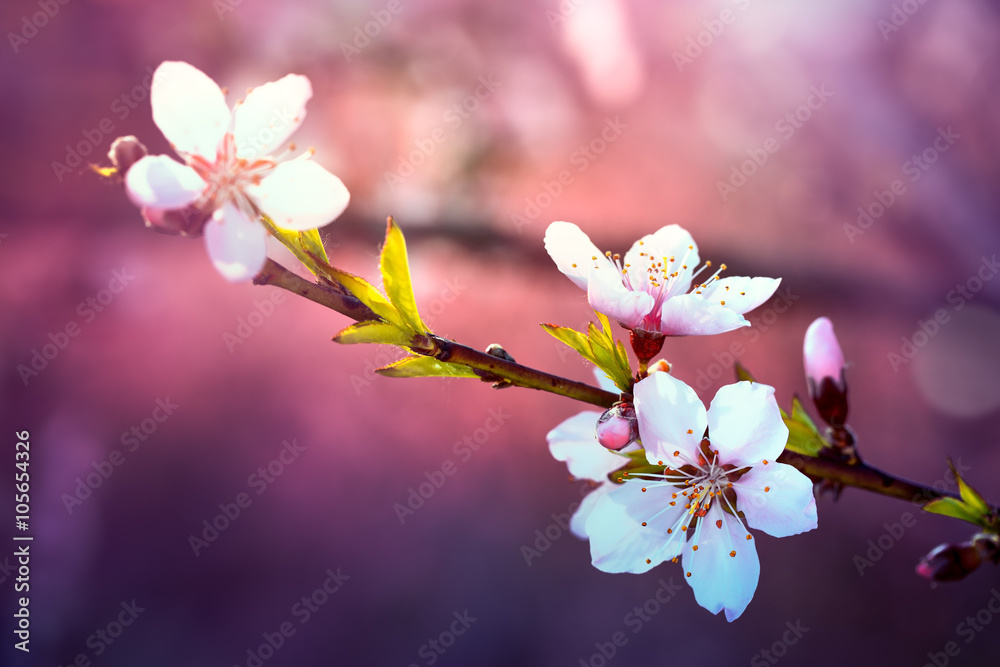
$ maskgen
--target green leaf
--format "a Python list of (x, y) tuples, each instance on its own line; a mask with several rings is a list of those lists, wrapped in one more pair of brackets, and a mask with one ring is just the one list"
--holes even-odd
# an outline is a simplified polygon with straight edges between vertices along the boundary
[(949, 465), (958, 484), (961, 498), (970, 509), (980, 515), (986, 515), (990, 513), (990, 507), (984, 500), (981, 495), (963, 480), (951, 461), (949, 459)]
[(794, 395), (792, 403), (792, 411), (790, 416), (782, 410), (781, 412), (783, 420), (789, 430), (789, 436), (785, 449), (808, 456), (817, 456), (820, 451), (829, 444), (818, 431), (813, 421), (803, 407), (798, 397)]
[(930, 501), (922, 506), (925, 511), (955, 518), (969, 522), (978, 526), (987, 526), (987, 517), (982, 513), (976, 511), (971, 507), (965, 503), (954, 498), (946, 497)]
[(303, 247), (314, 255), (322, 258), (324, 262), (329, 263), (329, 259), (322, 242), (320, 234), (317, 228), (302, 232), (298, 232), (299, 236), (299, 241)]
[(797, 395), (794, 395), (792, 401), (792, 411), (791, 418), (795, 420), (803, 423), (807, 426), (814, 432), (818, 433), (818, 429), (808, 413), (803, 407), (801, 401)]
[(315, 258), (319, 259), (328, 265), (328, 257), (322, 243), (318, 230), (300, 231), (289, 230), (278, 227), (268, 216), (262, 214), (261, 219), (264, 225), (273, 236), (289, 249), (300, 262), (316, 276), (322, 272)]
[(405, 240), (399, 227), (390, 215), (387, 222), (387, 229), (380, 260), (380, 267), (387, 296), (391, 302), (413, 330), (420, 334), (428, 331), (419, 314), (415, 301), (411, 281)]
[(412, 334), (407, 331), (403, 331), (391, 323), (379, 321), (364, 321), (349, 326), (333, 337), (333, 341), (343, 344), (370, 343), (385, 344), (404, 346), (408, 345), (411, 341)]
[(589, 360), (593, 361), (593, 356), (588, 338), (582, 334), (570, 328), (549, 324), (541, 324), (542, 328), (558, 340), (564, 343), (576, 351)]
[(374, 312), (385, 320), (395, 325), (398, 329), (405, 330), (411, 329), (408, 324), (393, 304), (372, 285), (362, 278), (329, 266), (322, 268), (324, 274), (338, 281), (354, 295)]
[(785, 418), (785, 423), (788, 427), (789, 431), (788, 441), (785, 448), (790, 451), (809, 456), (817, 456), (820, 450), (827, 445), (820, 435), (801, 422), (789, 418)]
[(624, 346), (619, 341), (615, 342), (608, 318), (600, 313), (596, 313), (602, 326), (600, 330), (592, 322), (588, 326), (587, 336), (570, 328), (549, 324), (540, 325), (552, 336), (574, 349), (583, 357), (597, 366), (625, 393), (632, 390), (632, 372)]
[(424, 356), (410, 356), (378, 369), (374, 372), (387, 377), (454, 377), (479, 378), (472, 369), (466, 366), (440, 361), (432, 357)]

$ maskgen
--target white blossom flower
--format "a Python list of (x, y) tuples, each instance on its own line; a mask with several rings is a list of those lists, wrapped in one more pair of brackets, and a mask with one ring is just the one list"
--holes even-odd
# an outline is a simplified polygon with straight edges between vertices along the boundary
[(154, 71), (151, 89), (152, 118), (184, 163), (164, 155), (146, 156), (131, 166), (124, 179), (130, 199), (141, 208), (148, 222), (155, 224), (169, 211), (196, 209), (207, 222), (204, 231), (209, 256), (222, 275), (232, 281), (250, 280), (262, 267), (266, 259), (266, 230), (257, 220), (265, 212), (279, 228), (301, 231), (315, 229), (337, 218), (348, 205), (349, 193), (341, 180), (310, 159), (311, 150), (295, 159), (280, 162), (275, 152), (303, 122), (306, 102), (313, 96), (310, 82), (305, 76), (292, 74), (253, 89), (230, 112), (223, 90), (209, 77), (188, 63), (167, 61)]
[(781, 279), (737, 277), (718, 278), (726, 266), (722, 265), (708, 278), (700, 283), (693, 282), (711, 263), (701, 266), (697, 247), (689, 233), (678, 225), (668, 225), (636, 242), (621, 261), (620, 256), (601, 252), (574, 223), (556, 221), (548, 227), (545, 237), (546, 248), (559, 269), (577, 285), (587, 291), (590, 304), (594, 309), (616, 320), (626, 328), (665, 335), (705, 335), (721, 333), (751, 325), (742, 315), (766, 301), (778, 287)]
[(788, 433), (770, 387), (758, 383), (742, 382), (720, 388), (707, 412), (692, 388), (666, 373), (657, 372), (637, 383), (633, 394), (647, 461), (663, 472), (626, 474), (624, 483), (610, 485), (591, 508), (584, 529), (589, 538), (593, 565), (605, 572), (644, 572), (664, 561), (680, 557), (687, 580), (699, 604), (715, 614), (724, 609), (730, 622), (741, 616), (756, 590), (760, 565), (749, 528), (758, 529), (778, 538), (814, 529), (818, 518), (810, 480), (793, 467), (775, 461), (785, 446)]

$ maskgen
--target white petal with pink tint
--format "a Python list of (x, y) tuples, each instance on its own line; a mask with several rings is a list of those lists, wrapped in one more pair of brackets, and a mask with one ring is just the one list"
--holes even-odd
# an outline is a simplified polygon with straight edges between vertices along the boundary
[(742, 381), (719, 389), (708, 410), (708, 425), (711, 443), (718, 452), (720, 461), (738, 467), (759, 465), (763, 459), (774, 461), (783, 451), (788, 438), (788, 429), (781, 416), (774, 394), (774, 388), (760, 383)]
[(598, 501), (607, 493), (616, 486), (609, 482), (601, 485), (586, 495), (581, 501), (579, 506), (572, 516), (570, 523), (570, 530), (578, 539), (587, 539), (586, 524), (590, 516)]
[(183, 62), (168, 61), (161, 64), (154, 73), (151, 89), (151, 101), (153, 120), (175, 150), (182, 153), (201, 155), (210, 161), (215, 159), (217, 149), (230, 124), (230, 112), (221, 89), (212, 79), (190, 64)]
[(693, 549), (693, 543), (684, 546), (682, 564), (686, 573), (691, 573), (686, 579), (693, 590), (698, 604), (715, 615), (724, 609), (727, 621), (732, 622), (742, 614), (753, 597), (758, 583), (760, 569), (759, 560), (753, 540), (746, 540), (747, 533), (739, 520), (723, 512), (718, 503), (714, 503), (699, 529), (697, 538), (698, 550)]
[[(708, 421), (704, 405), (691, 387), (666, 372), (654, 372), (639, 382), (634, 387), (635, 408), (639, 424), (640, 437), (649, 462), (654, 465), (661, 461), (672, 467), (679, 467), (698, 458), (702, 441)], [(670, 410), (664, 410), (664, 405), (670, 405)]]
[(579, 479), (586, 479), (597, 482), (607, 482), (609, 474), (625, 465), (629, 460), (625, 457), (610, 451), (599, 444), (596, 437), (595, 430), (600, 413), (587, 410), (565, 420), (549, 432), (546, 436), (552, 456), (557, 460), (566, 462), (570, 474)]
[(247, 186), (246, 191), (257, 200), (261, 210), (269, 216), (279, 228), (302, 231), (324, 226), (340, 215), (347, 207), (350, 197), (349, 192), (340, 179), (316, 163), (308, 160), (297, 160), (278, 164), (259, 184)]
[(546, 231), (544, 241), (545, 247), (551, 258), (555, 261), (557, 268), (579, 287), (586, 290), (591, 270), (596, 266), (615, 272), (614, 265), (590, 240), (588, 236), (575, 224), (562, 221), (557, 221), (550, 224)]
[(312, 88), (308, 77), (295, 74), (290, 74), (274, 82), (270, 82), (254, 88), (248, 94), (245, 100), (235, 107), (233, 132), (238, 157), (251, 160), (273, 153), (298, 129), (306, 115), (306, 103), (312, 96)]
[(195, 170), (164, 155), (144, 156), (127, 171), (125, 178), (126, 191), (130, 199), (136, 206), (160, 209), (174, 209), (183, 207), (195, 201), (208, 186)]
[(639, 484), (627, 482), (620, 485), (612, 485), (605, 494), (597, 498), (585, 524), (585, 530), (590, 540), (592, 564), (601, 571), (613, 573), (629, 572), (642, 573), (680, 554), (684, 539), (668, 537), (667, 528), (677, 532), (672, 527), (686, 512), (682, 504), (664, 509), (672, 496), (668, 487), (649, 487), (648, 492)]
[(739, 314), (743, 314), (758, 307), (770, 298), (780, 285), (781, 279), (777, 279), (762, 277), (744, 277), (739, 276), (720, 279), (712, 282), (706, 287), (700, 289), (701, 294), (707, 301), (719, 304)]
[(675, 296), (664, 303), (661, 310), (660, 332), (666, 335), (678, 336), (685, 335), (712, 335), (727, 332), (742, 327), (751, 325), (741, 314), (718, 303), (710, 302), (701, 295), (690, 293)]
[(817, 512), (812, 481), (790, 465), (769, 461), (768, 465), (756, 465), (738, 480), (734, 485), (738, 495), (738, 510), (744, 512), (747, 524), (754, 529), (762, 530), (775, 537), (787, 537), (817, 528)]
[(645, 292), (630, 290), (623, 285), (621, 275), (609, 261), (608, 265), (592, 269), (589, 275), (587, 288), (589, 304), (597, 311), (604, 314), (628, 328), (639, 328), (643, 319), (653, 307), (655, 302), (653, 297)]
[(250, 280), (262, 269), (266, 259), (266, 232), (260, 224), (247, 218), (241, 211), (230, 202), (226, 202), (206, 225), (205, 230), (206, 247), (216, 269), (228, 280), (234, 282), (244, 282)]

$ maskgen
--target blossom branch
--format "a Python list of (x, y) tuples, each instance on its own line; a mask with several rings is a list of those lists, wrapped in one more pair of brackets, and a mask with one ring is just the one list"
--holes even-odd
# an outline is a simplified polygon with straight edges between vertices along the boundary
[[(514, 385), (550, 392), (602, 407), (609, 407), (621, 399), (620, 395), (503, 359), (461, 344), (433, 335), (428, 337), (431, 344), (427, 350), (413, 350), (442, 361), (460, 364), (482, 372), (484, 380), (507, 380)], [(357, 321), (379, 320), (378, 316), (353, 295), (341, 293), (336, 287), (313, 283), (299, 276), (269, 258), (260, 273), (254, 278), (254, 284), (276, 286), (308, 299)]]
[(778, 461), (791, 465), (815, 480), (828, 480), (921, 505), (934, 499), (947, 497), (961, 499), (958, 493), (938, 489), (897, 477), (861, 462), (853, 464), (840, 461), (808, 456), (786, 450), (779, 456)]
[(253, 279), (255, 285), (272, 285), (286, 290), (317, 303), (357, 321), (379, 320), (378, 316), (353, 295), (345, 293), (341, 286), (328, 286), (311, 282), (290, 271), (281, 265), (268, 258), (263, 268)]
[[(429, 349), (418, 352), (442, 361), (464, 365), (482, 372), (484, 380), (506, 379), (514, 385), (554, 393), (607, 409), (622, 399), (621, 395), (506, 360), (431, 334)], [(879, 470), (860, 461), (853, 463), (808, 456), (785, 450), (777, 460), (793, 466), (815, 481), (829, 480), (882, 495), (920, 504), (939, 498), (960, 498), (959, 494), (910, 481)], [(357, 321), (378, 320), (378, 316), (353, 295), (341, 293), (342, 287), (312, 283), (268, 258), (263, 269), (254, 279), (255, 284), (276, 286), (308, 299)]]
[(461, 364), (486, 373), (485, 380), (502, 379), (507, 380), (515, 385), (554, 393), (602, 407), (609, 407), (620, 399), (621, 395), (515, 363), (436, 336), (430, 336), (436, 349), (428, 355), (442, 361)]

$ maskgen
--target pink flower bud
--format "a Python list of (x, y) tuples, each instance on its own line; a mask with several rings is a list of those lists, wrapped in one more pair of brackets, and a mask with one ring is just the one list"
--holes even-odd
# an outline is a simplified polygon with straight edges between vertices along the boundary
[(129, 135), (117, 138), (112, 144), (109, 151), (108, 156), (114, 166), (117, 170), (120, 177), (124, 177), (125, 172), (127, 172), (131, 166), (147, 155), (147, 148), (134, 136)]
[(957, 544), (942, 544), (923, 557), (915, 570), (921, 576), (932, 581), (954, 581), (962, 579), (979, 567), (983, 560), (984, 553), (993, 545), (987, 541), (975, 541)]
[(811, 397), (824, 421), (835, 428), (839, 428), (845, 425), (848, 412), (847, 387), (844, 371), (844, 356), (833, 330), (833, 326), (828, 318), (822, 317), (815, 320), (809, 327), (806, 333), (803, 347), (804, 363)]
[(840, 384), (845, 363), (843, 354), (834, 332), (832, 323), (828, 318), (822, 317), (815, 320), (809, 327), (806, 333), (804, 343), (804, 361), (807, 377), (818, 386), (826, 376), (832, 379)]
[(634, 407), (631, 403), (618, 403), (601, 415), (596, 426), (596, 435), (599, 443), (607, 449), (617, 451), (622, 449), (638, 439), (639, 435), (638, 423)]

